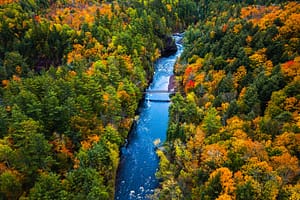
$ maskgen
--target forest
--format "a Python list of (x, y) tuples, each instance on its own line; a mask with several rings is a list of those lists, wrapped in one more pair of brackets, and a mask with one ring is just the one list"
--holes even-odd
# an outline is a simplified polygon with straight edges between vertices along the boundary
[(166, 143), (156, 152), (160, 159), (160, 168), (156, 175), (161, 181), (160, 187), (156, 190), (153, 199), (288, 199), (295, 200), (300, 199), (300, 144), (300, 4), (296, 1), (271, 0), (265, 1), (209, 0), (121, 0), (115, 1), (76, 0), (1, 0), (0, 8), (0, 200), (23, 199), (114, 199), (115, 179), (120, 157), (119, 149), (124, 144), (134, 120), (139, 103), (143, 97), (143, 92), (151, 80), (154, 70), (154, 62), (160, 57), (169, 55), (168, 49), (173, 45), (170, 39), (172, 33), (185, 31), (184, 41), (185, 51), (175, 67), (177, 93), (173, 96), (169, 112), (170, 117)]
[(153, 74), (154, 61), (161, 56), (169, 53), (164, 50), (173, 45), (168, 43), (172, 31), (170, 27), (181, 29), (190, 19), (185, 16), (191, 16), (181, 10), (187, 8), (189, 1), (184, 5), (172, 10), (171, 6), (159, 1), (142, 2), (138, 1), (105, 1), (31, 0), (9, 1), (3, 0), (0, 6), (0, 114), (0, 199), (113, 199), (116, 173), (119, 161), (119, 149), (124, 143), (134, 119), (139, 102), (142, 98), (142, 94)]
[(211, 2), (204, 8), (206, 16), (186, 29), (184, 40), (185, 50), (175, 69), (176, 78), (179, 93), (173, 96), (170, 111), (169, 129), (167, 134), (168, 140), (162, 149), (157, 152), (161, 160), (160, 165), (160, 171), (156, 174), (162, 180), (161, 187), (156, 192), (156, 199), (244, 200), (248, 199), (267, 200), (293, 200), (300, 199), (300, 169), (299, 165), (300, 153), (300, 68), (300, 2), (276, 2), (251, 4), (220, 1), (215, 3)]

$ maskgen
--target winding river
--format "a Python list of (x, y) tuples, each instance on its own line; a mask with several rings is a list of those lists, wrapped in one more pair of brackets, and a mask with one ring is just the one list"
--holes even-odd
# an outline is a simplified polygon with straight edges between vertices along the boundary
[[(147, 93), (140, 109), (140, 114), (139, 118), (128, 138), (128, 144), (121, 149), (121, 154), (120, 163), (117, 176), (116, 183), (115, 200), (126, 200), (149, 199), (149, 195), (153, 194), (154, 190), (158, 187), (159, 183), (155, 176), (156, 171), (158, 170), (159, 160), (155, 152), (155, 141), (165, 142), (168, 123), (169, 93), (159, 92), (155, 93)], [(173, 74), (173, 67), (178, 57), (183, 52), (183, 47), (181, 44), (182, 35), (173, 35), (178, 49), (175, 55), (158, 59), (155, 64), (155, 73), (153, 79), (153, 81), (147, 90), (162, 91), (167, 91), (170, 78)]]

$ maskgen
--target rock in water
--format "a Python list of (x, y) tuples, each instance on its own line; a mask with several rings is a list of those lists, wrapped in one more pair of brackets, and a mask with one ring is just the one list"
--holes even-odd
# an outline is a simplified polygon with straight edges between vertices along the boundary
[(176, 53), (177, 51), (177, 47), (174, 39), (170, 36), (165, 36), (164, 41), (164, 46), (161, 52), (161, 56), (163, 57), (167, 57)]

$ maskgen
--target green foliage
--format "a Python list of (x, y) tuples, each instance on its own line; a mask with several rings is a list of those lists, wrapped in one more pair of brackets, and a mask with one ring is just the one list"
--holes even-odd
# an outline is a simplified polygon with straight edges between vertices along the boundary
[(67, 176), (66, 183), (67, 191), (69, 192), (68, 197), (68, 199), (86, 199), (84, 198), (91, 199), (110, 199), (109, 194), (103, 182), (103, 180), (101, 176), (97, 171), (96, 169), (82, 167), (80, 168), (70, 172)]
[(18, 176), (12, 172), (8, 171), (4, 171), (6, 172), (1, 173), (0, 178), (0, 197), (2, 197), (4, 199), (17, 199), (19, 195), (20, 195), (22, 190), (20, 181), (20, 177), (16, 177)]
[[(295, 197), (297, 188), (276, 182), (279, 172), (273, 170), (280, 164), (279, 156), (287, 151), (299, 159), (297, 144), (299, 128), (299, 37), (295, 10), (299, 7), (298, 2), (270, 1), (190, 1), (121, 1), (116, 2), (23, 0), (16, 2), (0, 3), (0, 79), (2, 87), (0, 93), (0, 199), (11, 199), (25, 198), (34, 199), (113, 199), (114, 181), (119, 159), (119, 148), (125, 140), (142, 94), (153, 74), (153, 63), (166, 46), (167, 35), (175, 31), (182, 31), (189, 26), (185, 34), (185, 50), (176, 74), (183, 77), (186, 69), (191, 69), (189, 65), (195, 64), (191, 82), (189, 86), (178, 84), (178, 90), (188, 92), (175, 95), (171, 100), (168, 136), (169, 150), (160, 155), (162, 161), (160, 174), (163, 179), (161, 199), (176, 199), (191, 198), (216, 199), (222, 195), (245, 199), (257, 194), (260, 198)], [(222, 176), (209, 177), (217, 165), (209, 161), (211, 157), (237, 174), (244, 169), (236, 180), (235, 196), (232, 191), (224, 194)], [(245, 170), (253, 162), (262, 167), (264, 180), (251, 179), (256, 168), (251, 165), (252, 172)], [(297, 182), (297, 176), (287, 177), (291, 184)], [(254, 3), (258, 5), (250, 6), (248, 15), (244, 7)], [(279, 14), (274, 18), (270, 15), (273, 11)], [(214, 150), (206, 149), (208, 145), (214, 145)], [(295, 141), (287, 141), (287, 135)], [(245, 175), (249, 176), (250, 180), (244, 180)], [(295, 175), (297, 170), (290, 169)], [(278, 194), (279, 189), (285, 194)]]
[(213, 177), (209, 180), (207, 185), (205, 189), (202, 194), (204, 196), (200, 197), (206, 200), (212, 200), (217, 198), (221, 192), (222, 190), (222, 186), (220, 182), (220, 178), (221, 174), (220, 172), (215, 176)]
[[(165, 186), (171, 183), (178, 187), (178, 191), (183, 191), (184, 197), (179, 199), (298, 199), (299, 192), (293, 192), (295, 188), (299, 187), (299, 166), (294, 165), (299, 162), (298, 150), (294, 146), (296, 139), (300, 134), (299, 125), (299, 67), (300, 67), (298, 26), (294, 23), (299, 14), (299, 2), (267, 1), (213, 1), (199, 0), (198, 5), (198, 19), (197, 23), (187, 28), (184, 39), (184, 52), (176, 65), (175, 72), (178, 88), (181, 93), (172, 98), (172, 103), (170, 107), (170, 118), (165, 155), (168, 160), (168, 165), (161, 168), (158, 174), (163, 174), (172, 170), (172, 175), (164, 177), (159, 194), (167, 195)], [(215, 173), (222, 170), (227, 173)], [(164, 195), (162, 199), (171, 198)], [(283, 176), (282, 171), (287, 172)]]
[(216, 109), (213, 107), (212, 107), (206, 112), (208, 113), (204, 116), (203, 123), (203, 128), (208, 136), (218, 132), (218, 131), (221, 126), (220, 117), (216, 114), (218, 114)]
[(237, 200), (248, 200), (253, 198), (255, 194), (255, 191), (252, 185), (251, 186), (251, 181), (250, 183), (249, 181), (242, 185), (239, 185), (237, 188), (236, 195), (237, 193)]
[(58, 175), (53, 173), (45, 173), (40, 175), (33, 188), (30, 190), (29, 199), (37, 200), (40, 199), (57, 199), (64, 200), (68, 199), (68, 195), (67, 191), (63, 188), (63, 184), (62, 184)]
[[(123, 144), (132, 124), (142, 94), (154, 72), (153, 63), (164, 49), (170, 34), (174, 30), (181, 31), (196, 19), (197, 3), (189, 0), (182, 2), (151, 1), (147, 2), (133, 1), (129, 2), (123, 1), (118, 2), (21, 0), (20, 2), (10, 1), (0, 4), (0, 49), (0, 83), (2, 87), (0, 93), (0, 175), (11, 182), (1, 189), (0, 198), (9, 199), (25, 198), (34, 199), (113, 199), (114, 182), (119, 160), (119, 148)], [(195, 103), (189, 102), (182, 112), (184, 117), (190, 116), (192, 121), (198, 121), (199, 111)], [(15, 194), (10, 192), (15, 185)], [(9, 178), (6, 172), (11, 173)]]

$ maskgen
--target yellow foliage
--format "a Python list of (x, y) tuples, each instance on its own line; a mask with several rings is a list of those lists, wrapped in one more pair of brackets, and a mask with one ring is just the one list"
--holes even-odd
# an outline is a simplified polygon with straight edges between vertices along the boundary
[(254, 52), (253, 51), (251, 47), (244, 47), (244, 51), (248, 57), (250, 55)]
[(220, 173), (220, 180), (222, 187), (222, 193), (220, 193), (225, 195), (223, 197), (225, 198), (220, 198), (222, 199), (226, 199), (225, 197), (231, 198), (229, 195), (226, 196), (225, 194), (229, 194), (234, 192), (235, 188), (234, 184), (233, 175), (229, 168), (223, 167), (217, 169), (210, 174), (210, 178), (212, 178), (216, 176), (216, 175)]
[(244, 139), (245, 141), (248, 137), (247, 133), (240, 129), (236, 129), (233, 134), (233, 136), (239, 139)]
[(253, 63), (255, 67), (262, 65), (267, 61), (267, 58), (265, 54), (267, 49), (265, 48), (263, 48), (259, 50), (254, 53), (253, 55), (249, 56), (249, 58)]
[(300, 198), (300, 183), (297, 183), (297, 184), (293, 186), (291, 184), (289, 188), (289, 189), (291, 193), (291, 195), (289, 199), (290, 200), (299, 200)]
[(123, 101), (130, 101), (130, 97), (128, 93), (124, 90), (120, 90), (122, 91), (117, 91), (117, 97)]
[(76, 76), (77, 74), (75, 71), (71, 70), (70, 72), (69, 70), (69, 75), (72, 77)]
[[(290, 14), (284, 24), (279, 30), (280, 35), (295, 35), (299, 34), (300, 30), (300, 13), (293, 13), (291, 14)], [(300, 6), (298, 6), (299, 7), (300, 9)]]
[(212, 94), (216, 89), (220, 81), (224, 78), (226, 74), (224, 70), (220, 70), (216, 71), (212, 70), (208, 72), (210, 73), (209, 74), (213, 75), (212, 76), (212, 80), (210, 81), (205, 82), (204, 85), (208, 89), (208, 93)]
[(212, 40), (215, 36), (216, 32), (215, 31), (211, 31), (210, 33), (210, 37)]
[(173, 11), (172, 10), (172, 6), (170, 4), (166, 4), (166, 7), (169, 12)]
[(134, 67), (130, 56), (126, 55), (123, 55), (122, 58), (124, 61), (126, 68), (128, 71), (132, 71)]
[(227, 194), (222, 194), (215, 200), (231, 200), (236, 199)]
[(265, 70), (265, 74), (266, 76), (270, 76), (272, 72), (273, 68), (273, 64), (271, 60), (267, 60), (264, 65)]
[(242, 27), (242, 24), (236, 24), (233, 29), (233, 31), (236, 35), (237, 34), (241, 31)]
[(240, 66), (237, 70), (233, 75), (234, 88), (235, 87), (236, 89), (239, 85), (239, 82), (246, 76), (247, 72), (246, 68), (244, 67), (246, 66)]

